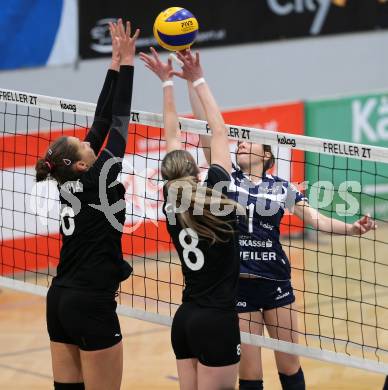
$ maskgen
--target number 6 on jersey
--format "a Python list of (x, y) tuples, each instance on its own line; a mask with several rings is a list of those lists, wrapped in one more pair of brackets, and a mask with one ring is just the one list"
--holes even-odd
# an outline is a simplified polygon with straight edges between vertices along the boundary
[[(62, 229), (64, 235), (68, 236), (73, 234), (75, 227), (74, 219), (75, 215), (74, 211), (71, 207), (67, 206), (64, 206), (60, 214), (61, 225)], [(65, 218), (66, 218), (68, 222), (68, 226), (66, 226)]]

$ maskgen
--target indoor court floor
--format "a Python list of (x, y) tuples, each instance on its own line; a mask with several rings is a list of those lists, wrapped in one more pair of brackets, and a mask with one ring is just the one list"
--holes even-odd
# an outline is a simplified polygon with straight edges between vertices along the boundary
[[(345, 340), (350, 339), (361, 344), (388, 350), (388, 304), (388, 265), (387, 250), (388, 224), (380, 223), (378, 230), (360, 238), (328, 235), (320, 233), (303, 239), (283, 239), (283, 244), (293, 266), (293, 284), (296, 291), (296, 302), (299, 313), (299, 328), (302, 334), (320, 335), (325, 337), (300, 338), (300, 344), (345, 352), (360, 356), (360, 350), (355, 349), (348, 343), (331, 343), (332, 337)], [(52, 389), (51, 366), (48, 337), (46, 331), (44, 298), (3, 288), (0, 288), (0, 390), (29, 390)], [(174, 357), (170, 344), (170, 328), (120, 316), (124, 346), (124, 369), (122, 389), (151, 390), (178, 389), (177, 375)], [(178, 257), (169, 253), (157, 254), (158, 261), (150, 255), (145, 262), (143, 257), (131, 258), (135, 274), (121, 285), (121, 303), (139, 309), (145, 309), (167, 315), (171, 307), (161, 301), (179, 303), (181, 298), (182, 277)], [(301, 359), (308, 390), (381, 390), (384, 379), (383, 375), (309, 359)], [(265, 390), (281, 390), (272, 351), (263, 350)], [(45, 274), (31, 273), (31, 282), (47, 286), (49, 278)], [(375, 350), (371, 352), (364, 351), (365, 356), (375, 360)], [(388, 362), (388, 357), (384, 356), (383, 361)], [(23, 278), (30, 279), (25, 273)]]
[[(1, 288), (0, 302), (0, 390), (35, 390), (52, 389), (51, 368), (49, 348), (49, 343), (45, 326), (45, 313), (44, 298)], [(174, 357), (170, 347), (169, 328), (127, 318), (120, 317), (124, 340), (124, 371), (122, 389), (151, 390), (157, 390), (178, 389)], [(382, 375), (313, 360), (302, 359), (308, 389), (315, 390), (380, 390), (383, 382)], [(280, 385), (278, 380), (272, 352), (264, 351), (264, 373), (265, 389), (280, 390)]]

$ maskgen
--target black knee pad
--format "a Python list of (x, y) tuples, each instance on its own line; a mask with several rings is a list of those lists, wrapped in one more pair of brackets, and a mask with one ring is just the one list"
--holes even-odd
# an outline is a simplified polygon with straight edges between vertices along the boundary
[(263, 380), (249, 380), (239, 379), (239, 390), (263, 390)]
[(57, 390), (85, 390), (85, 388), (84, 383), (62, 383), (54, 382), (54, 389)]
[(284, 375), (286, 374), (279, 373), (279, 377), (282, 385), (282, 389), (285, 390), (304, 390), (306, 389), (305, 385), (305, 381), (303, 372), (301, 368), (299, 368), (298, 372), (292, 375)]

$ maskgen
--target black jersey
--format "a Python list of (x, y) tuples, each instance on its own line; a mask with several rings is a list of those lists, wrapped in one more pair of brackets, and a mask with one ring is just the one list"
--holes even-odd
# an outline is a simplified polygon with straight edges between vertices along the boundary
[(89, 170), (80, 175), (77, 181), (68, 182), (61, 186), (60, 190), (62, 247), (56, 276), (53, 281), (53, 285), (79, 288), (113, 290), (118, 288), (119, 282), (128, 278), (132, 270), (128, 263), (123, 260), (121, 243), (122, 231), (125, 220), (125, 203), (124, 199), (125, 189), (123, 185), (116, 180), (121, 168), (121, 159), (124, 155), (128, 131), (133, 77), (133, 66), (121, 66), (119, 75), (114, 75), (112, 71), (108, 72), (107, 78), (97, 106), (95, 119), (86, 139), (97, 154), (101, 147), (108, 132), (109, 134), (106, 146), (101, 152), (97, 160)]
[[(177, 219), (175, 224), (170, 224), (168, 213), (174, 213), (172, 205), (167, 203), (167, 194), (164, 190), (165, 199), (163, 210), (166, 216), (167, 227), (181, 261), (185, 284), (182, 302), (194, 302), (201, 306), (230, 309), (235, 310), (238, 276), (239, 278), (239, 261), (236, 219), (235, 211), (225, 217), (220, 217), (231, 223), (235, 230), (234, 234), (225, 234), (221, 237), (227, 242), (217, 242), (213, 244), (207, 239), (199, 236), (193, 229), (181, 227)], [(220, 165), (210, 165), (205, 183), (210, 189), (220, 182), (225, 182), (224, 192), (225, 194), (231, 179), (229, 174)]]

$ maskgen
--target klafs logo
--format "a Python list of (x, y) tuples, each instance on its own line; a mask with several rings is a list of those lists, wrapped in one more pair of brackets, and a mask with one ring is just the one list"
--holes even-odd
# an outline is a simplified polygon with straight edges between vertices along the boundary
[(316, 35), (320, 33), (325, 22), (331, 5), (331, 0), (288, 0), (285, 4), (281, 4), (280, 0), (267, 0), (268, 5), (271, 10), (276, 14), (280, 16), (284, 16), (294, 12), (295, 13), (299, 13), (310, 12), (315, 14), (312, 24), (309, 31), (311, 35)]
[(286, 136), (280, 137), (278, 134), (277, 136), (277, 140), (279, 145), (291, 145), (292, 147), (296, 147), (296, 140), (293, 138), (287, 138)]
[(381, 97), (372, 97), (365, 100), (356, 99), (352, 103), (353, 129), (352, 127), (353, 141), (359, 143), (377, 143), (380, 141), (388, 141), (388, 96), (383, 96)]
[(60, 101), (60, 106), (62, 110), (67, 110), (75, 112), (73, 113), (77, 112), (77, 109), (75, 104), (70, 104)]

